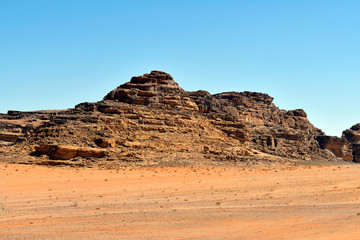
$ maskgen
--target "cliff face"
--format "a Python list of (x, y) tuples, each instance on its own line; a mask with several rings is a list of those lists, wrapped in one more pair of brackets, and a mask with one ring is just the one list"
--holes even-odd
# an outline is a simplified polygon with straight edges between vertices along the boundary
[(344, 131), (341, 138), (337, 137), (327, 136), (319, 136), (317, 139), (319, 143), (321, 148), (326, 149), (330, 151), (335, 155), (345, 160), (360, 163), (360, 123), (359, 123)]
[(289, 111), (279, 109), (273, 103), (273, 98), (266, 94), (251, 92), (229, 92), (212, 95), (205, 91), (188, 92), (179, 87), (169, 74), (153, 70), (150, 74), (132, 78), (130, 82), (123, 84), (106, 95), (103, 100), (95, 103), (82, 103), (69, 110), (57, 111), (23, 112), (10, 111), (7, 115), (0, 115), (0, 144), (3, 155), (10, 157), (16, 155), (29, 156), (33, 162), (43, 162), (49, 159), (66, 161), (70, 159), (75, 163), (82, 165), (96, 164), (125, 165), (130, 163), (147, 165), (205, 161), (226, 162), (246, 162), (251, 163), (259, 161), (278, 162), (294, 161), (304, 162), (312, 160), (321, 161), (339, 161), (333, 151), (329, 151), (320, 139), (325, 137), (321, 130), (317, 129), (308, 121), (306, 113), (300, 109)]

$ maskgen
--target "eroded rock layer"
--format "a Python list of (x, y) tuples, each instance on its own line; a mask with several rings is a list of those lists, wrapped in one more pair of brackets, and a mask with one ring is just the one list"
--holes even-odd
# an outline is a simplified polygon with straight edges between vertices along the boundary
[[(231, 162), (282, 161), (338, 161), (337, 156), (351, 161), (352, 149), (343, 146), (341, 141), (327, 141), (324, 133), (315, 127), (308, 121), (306, 113), (300, 109), (288, 111), (280, 109), (273, 104), (273, 98), (266, 94), (251, 92), (229, 92), (212, 95), (205, 91), (188, 92), (179, 87), (169, 74), (154, 70), (149, 74), (132, 78), (130, 82), (123, 84), (106, 95), (103, 100), (95, 103), (82, 103), (69, 110), (26, 112), (10, 111), (6, 114), (0, 115), (0, 147), (4, 157), (22, 154), (35, 162), (49, 160), (75, 161), (80, 164), (103, 163), (114, 165), (126, 165), (130, 162), (146, 165), (203, 161)], [(346, 138), (353, 139), (352, 150), (358, 145), (357, 130), (349, 130)]]

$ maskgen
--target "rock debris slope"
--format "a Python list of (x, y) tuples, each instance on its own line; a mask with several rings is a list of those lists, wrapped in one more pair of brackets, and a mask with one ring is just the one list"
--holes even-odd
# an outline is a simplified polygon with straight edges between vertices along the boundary
[(13, 111), (0, 115), (0, 149), (3, 159), (12, 159), (17, 158), (27, 162), (56, 164), (101, 165), (122, 166), (131, 164), (142, 165), (157, 165), (162, 164), (173, 165), (208, 161), (219, 163), (233, 163), (242, 162), (253, 164), (260, 162), (282, 162), (339, 161), (339, 157), (348, 161), (359, 161), (360, 157), (359, 128), (355, 127), (344, 132), (344, 139), (336, 139), (327, 136), (308, 121), (306, 113), (300, 109), (288, 111), (280, 109), (273, 104), (273, 98), (266, 94), (253, 92), (229, 92), (212, 95), (205, 91), (188, 92), (179, 87), (170, 75), (164, 72), (153, 71), (149, 74), (132, 78), (130, 82), (125, 83), (107, 94), (102, 101), (91, 103), (82, 103), (69, 110), (25, 112)]

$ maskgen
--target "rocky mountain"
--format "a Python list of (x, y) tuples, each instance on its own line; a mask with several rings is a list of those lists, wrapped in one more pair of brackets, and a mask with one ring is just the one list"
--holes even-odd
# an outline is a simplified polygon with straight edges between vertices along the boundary
[(266, 94), (253, 92), (229, 92), (212, 95), (206, 91), (187, 92), (178, 85), (168, 73), (153, 70), (151, 73), (132, 78), (130, 82), (121, 85), (107, 94), (102, 101), (91, 103), (82, 103), (69, 110), (23, 112), (13, 111), (0, 115), (0, 160), (42, 164), (65, 164), (83, 166), (91, 166), (95, 165), (108, 166), (143, 165), (175, 165), (208, 162), (220, 164), (225, 163), (229, 164), (244, 163), (250, 164), (263, 163), (304, 163), (314, 161), (360, 161), (360, 125), (356, 125), (345, 131), (342, 139), (327, 136), (308, 121), (306, 113), (300, 109), (288, 111), (280, 109), (274, 105), (273, 98)]

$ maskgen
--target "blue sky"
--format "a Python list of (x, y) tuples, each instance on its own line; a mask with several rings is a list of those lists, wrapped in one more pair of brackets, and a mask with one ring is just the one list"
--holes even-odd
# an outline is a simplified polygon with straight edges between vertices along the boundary
[(357, 99), (360, 89), (360, 1), (306, 1), (253, 0), (235, 1), (186, 1), (174, 1), (66, 0), (0, 0), (0, 112), (13, 110), (63, 109), (72, 107), (80, 102), (101, 100), (106, 93), (123, 83), (130, 80), (131, 76), (147, 73), (154, 69), (169, 72), (183, 89), (190, 91), (202, 89), (214, 93), (229, 91), (255, 91), (267, 93), (275, 98), (274, 103), (282, 109), (304, 108), (312, 123), (330, 135), (341, 135), (342, 131), (360, 121), (360, 113)]

